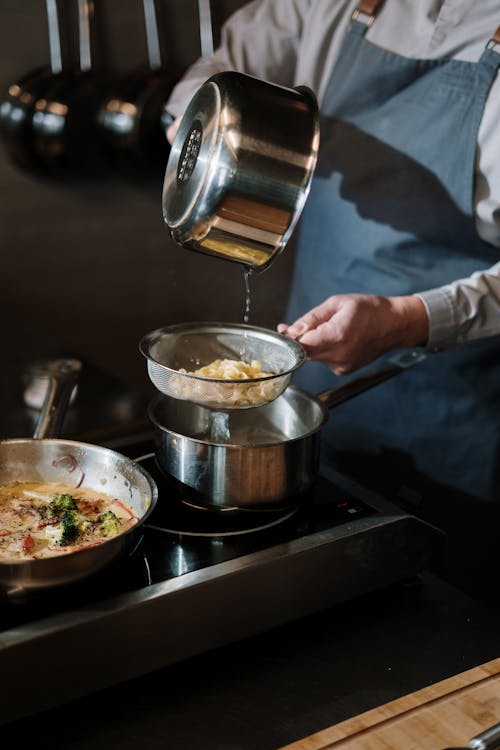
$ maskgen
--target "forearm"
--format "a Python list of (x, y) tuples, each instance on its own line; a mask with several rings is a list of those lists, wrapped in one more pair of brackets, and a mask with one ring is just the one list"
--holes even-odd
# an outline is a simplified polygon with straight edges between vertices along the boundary
[(390, 307), (390, 313), (393, 323), (392, 329), (388, 326), (389, 334), (388, 348), (408, 348), (424, 346), (428, 343), (429, 333), (429, 317), (424, 303), (419, 296), (410, 296), (388, 297), (387, 301)]
[(354, 294), (332, 296), (288, 326), (282, 323), (278, 329), (293, 338), (299, 337), (307, 352), (309, 358), (325, 362), (339, 375), (346, 374), (375, 359), (391, 349), (424, 346), (431, 349), (466, 343), (500, 334), (500, 263), (485, 271), (474, 273), (469, 277), (419, 294), (389, 297)]

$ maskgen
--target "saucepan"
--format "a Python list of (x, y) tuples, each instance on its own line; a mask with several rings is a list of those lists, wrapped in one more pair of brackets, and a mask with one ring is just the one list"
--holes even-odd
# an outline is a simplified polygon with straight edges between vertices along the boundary
[(394, 354), (373, 370), (339, 387), (314, 395), (291, 385), (281, 395), (263, 406), (247, 409), (216, 411), (200, 404), (158, 393), (149, 405), (149, 417), (154, 425), (157, 461), (163, 472), (177, 483), (181, 496), (191, 504), (211, 511), (260, 511), (284, 509), (296, 504), (313, 483), (319, 468), (320, 433), (331, 408), (420, 363), (426, 356), (421, 350), (405, 350)]
[(53, 438), (59, 431), (65, 410), (74, 388), (81, 364), (77, 359), (53, 360), (50, 369), (50, 385), (33, 438), (0, 440), (0, 484), (22, 481), (61, 482), (102, 492), (123, 500), (134, 512), (139, 521), (129, 529), (94, 546), (51, 558), (0, 562), (0, 588), (10, 597), (32, 593), (63, 584), (72, 583), (97, 572), (135, 545), (140, 528), (155, 506), (157, 499), (157, 488), (149, 474), (134, 461), (112, 450), (92, 444)]
[(172, 145), (165, 174), (162, 203), (164, 219), (174, 240), (186, 248), (240, 263), (255, 272), (267, 269), (288, 242), (307, 198), (317, 158), (319, 143), (319, 126), (318, 107), (314, 93), (306, 87), (289, 88), (233, 71), (226, 71), (212, 76), (195, 93), (183, 116)]

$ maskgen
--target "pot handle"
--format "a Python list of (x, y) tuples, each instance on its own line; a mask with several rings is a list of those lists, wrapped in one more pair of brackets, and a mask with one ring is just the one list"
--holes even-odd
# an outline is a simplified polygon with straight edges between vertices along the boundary
[(46, 0), (46, 8), (49, 40), (50, 66), (52, 74), (59, 74), (62, 70), (62, 62), (61, 41), (58, 11), (57, 0)]
[(162, 67), (161, 51), (156, 10), (156, 5), (155, 0), (143, 0), (143, 11), (145, 24), (148, 59), (148, 65), (151, 70), (156, 70)]
[(401, 373), (425, 360), (428, 356), (425, 352), (417, 350), (412, 350), (397, 353), (385, 359), (383, 365), (368, 374), (353, 379), (341, 386), (321, 392), (317, 396), (318, 400), (329, 409), (344, 402)]
[(90, 71), (92, 67), (92, 35), (94, 12), (94, 4), (89, 0), (78, 0), (78, 18), (79, 50), (79, 65), (80, 71), (84, 73)]
[(498, 723), (471, 739), (468, 744), (467, 747), (473, 750), (495, 750), (500, 747), (500, 723)]
[(49, 366), (49, 385), (42, 409), (33, 435), (34, 439), (55, 438), (59, 436), (68, 405), (83, 364), (78, 359), (58, 359), (52, 361)]
[(214, 51), (214, 45), (212, 21), (211, 6), (210, 0), (198, 0), (199, 25), (200, 43), (200, 53), (202, 57), (204, 57), (212, 55)]

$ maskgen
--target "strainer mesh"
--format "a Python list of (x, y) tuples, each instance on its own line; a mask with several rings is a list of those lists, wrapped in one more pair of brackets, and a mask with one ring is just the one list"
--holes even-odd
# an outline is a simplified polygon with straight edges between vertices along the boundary
[[(168, 396), (201, 404), (209, 408), (220, 410), (250, 408), (266, 404), (278, 397), (290, 383), (293, 372), (305, 360), (305, 352), (299, 344), (279, 334), (267, 330), (244, 325), (206, 324), (184, 324), (158, 330), (144, 337), (141, 348), (148, 361), (148, 371), (151, 381), (160, 392)], [(276, 373), (272, 376), (243, 380), (223, 380), (198, 376), (179, 372), (180, 368), (191, 372), (218, 359), (242, 360), (248, 363), (256, 360), (260, 361), (262, 371)]]

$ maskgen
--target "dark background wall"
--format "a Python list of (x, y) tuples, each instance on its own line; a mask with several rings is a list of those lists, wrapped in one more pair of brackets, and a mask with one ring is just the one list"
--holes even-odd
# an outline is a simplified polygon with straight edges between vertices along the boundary
[[(0, 143), (0, 319), (3, 403), (8, 403), (7, 389), (17, 399), (17, 379), (26, 362), (55, 354), (76, 354), (105, 372), (118, 376), (133, 388), (149, 394), (151, 387), (137, 346), (142, 334), (161, 325), (198, 319), (242, 322), (244, 305), (243, 275), (238, 265), (184, 250), (170, 240), (161, 215), (161, 178), (144, 185), (109, 174), (92, 181), (66, 181), (35, 176), (12, 165)], [(11, 81), (49, 60), (44, 0), (0, 0), (0, 85), (3, 97)], [(117, 70), (125, 71), (144, 61), (146, 55), (141, 0), (96, 0), (99, 62)], [(160, 7), (162, 43), (165, 57), (177, 77), (199, 54), (197, 0), (162, 0)], [(284, 252), (270, 270), (252, 280), (250, 323), (272, 327), (282, 318), (289, 283), (292, 250)], [(243, 4), (242, 0), (212, 0), (216, 39), (222, 22), (234, 10)], [(74, 19), (70, 16), (66, 24), (68, 35), (65, 51), (69, 60), (73, 53)], [(77, 1), (65, 0), (65, 6), (72, 14)]]

